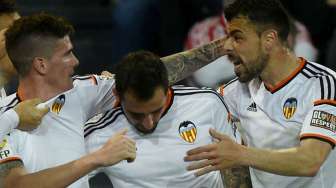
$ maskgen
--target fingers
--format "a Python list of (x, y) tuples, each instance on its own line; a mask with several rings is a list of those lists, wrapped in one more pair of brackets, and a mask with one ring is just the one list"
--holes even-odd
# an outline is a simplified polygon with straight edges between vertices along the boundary
[(107, 71), (103, 71), (102, 70), (101, 75), (109, 77), (114, 77), (114, 74), (111, 73)]
[(33, 98), (35, 99), (31, 99), (26, 101), (25, 102), (31, 105), (37, 106), (38, 104), (42, 103), (42, 100), (38, 98)]
[(197, 170), (199, 171), (195, 172), (195, 176), (199, 176), (203, 175), (212, 171), (219, 170), (219, 165), (218, 167), (219, 161), (218, 159), (213, 159), (215, 160), (205, 160), (200, 162), (194, 163), (193, 163), (187, 167), (188, 172), (189, 171), (193, 170)]
[(209, 144), (209, 145), (198, 147), (194, 149), (187, 151), (187, 155), (193, 155), (205, 152), (208, 152), (214, 149), (215, 147), (215, 145), (213, 144)]
[(197, 154), (189, 155), (185, 157), (184, 158), (185, 161), (197, 161), (207, 159), (212, 159), (216, 158), (216, 157), (215, 153), (211, 152), (204, 152)]
[(125, 128), (121, 130), (116, 133), (115, 136), (122, 135), (126, 135), (126, 134), (128, 130), (129, 129)]
[(46, 114), (50, 111), (49, 107), (45, 107), (38, 109), (39, 113), (40, 116), (44, 116)]
[(219, 169), (215, 166), (208, 166), (204, 168), (203, 168), (195, 173), (195, 176), (198, 177), (213, 171), (215, 171)]
[(209, 130), (210, 135), (215, 139), (219, 140), (220, 141), (225, 139), (228, 137), (226, 135), (222, 134), (211, 128)]

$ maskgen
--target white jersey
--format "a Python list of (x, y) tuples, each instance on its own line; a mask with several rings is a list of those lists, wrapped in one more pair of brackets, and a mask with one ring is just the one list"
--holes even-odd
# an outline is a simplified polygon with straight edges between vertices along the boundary
[[(71, 89), (58, 95), (42, 104), (50, 108), (50, 112), (44, 116), (39, 127), (32, 132), (26, 132), (15, 130), (4, 140), (0, 152), (4, 153), (0, 157), (0, 163), (20, 158), (23, 162), (28, 172), (36, 172), (48, 168), (63, 164), (77, 159), (86, 154), (84, 142), (84, 125), (86, 121), (98, 113), (105, 111), (113, 107), (114, 98), (112, 94), (112, 87), (114, 84), (114, 80), (107, 80), (105, 77), (91, 76), (85, 77), (76, 77), (74, 83), (74, 87)], [(20, 93), (15, 93), (1, 101), (2, 113), (12, 108), (20, 101)], [(68, 187), (77, 188), (88, 187), (87, 177), (84, 177)]]
[[(331, 70), (318, 64), (306, 61), (300, 57), (300, 67), (291, 74), (291, 76), (282, 82), (276, 88), (269, 88), (262, 83), (260, 79), (255, 79), (247, 83), (240, 83), (237, 79), (227, 84), (227, 86), (220, 88), (225, 100), (229, 106), (230, 112), (240, 120), (240, 125), (238, 129), (243, 139), (248, 146), (266, 149), (281, 149), (299, 146), (300, 140), (307, 138), (316, 138), (327, 142), (334, 146), (336, 142), (336, 103), (335, 98), (336, 94), (335, 87), (336, 82), (335, 78), (336, 74)], [(335, 152), (333, 149), (315, 177), (289, 177), (277, 175), (250, 168), (252, 183), (254, 188), (269, 188), (273, 187), (282, 188), (288, 187), (293, 188), (301, 187), (310, 188), (331, 188), (336, 179), (336, 169)]]
[[(19, 118), (16, 112), (12, 109), (9, 110), (3, 114), (0, 113), (0, 123), (1, 121), (0, 128), (0, 141), (2, 141), (3, 140), (5, 135), (18, 126), (19, 122)], [(3, 87), (0, 90), (0, 101), (6, 97), (6, 93)], [(0, 110), (1, 112), (1, 108), (0, 106)]]
[(221, 97), (213, 90), (179, 86), (174, 86), (170, 92), (173, 96), (170, 101), (171, 105), (166, 111), (153, 133), (145, 135), (139, 132), (129, 123), (120, 107), (114, 109), (103, 115), (100, 119), (87, 123), (85, 127), (85, 138), (87, 150), (91, 152), (96, 150), (102, 146), (113, 135), (117, 132), (126, 127), (128, 128), (127, 136), (135, 140), (137, 149), (137, 156), (134, 162), (130, 163), (123, 161), (121, 163), (101, 169), (111, 180), (115, 188), (144, 188), (159, 188), (172, 187), (195, 188), (193, 187), (219, 188), (223, 187), (221, 176), (218, 171), (210, 173), (200, 177), (195, 177), (193, 172), (185, 170), (189, 162), (184, 162), (183, 158), (188, 150), (211, 143), (213, 141), (209, 133), (210, 128), (227, 134), (234, 138), (234, 130), (227, 117), (228, 113), (227, 109)]
[(5, 88), (0, 88), (0, 100), (6, 97), (6, 93), (4, 89)]

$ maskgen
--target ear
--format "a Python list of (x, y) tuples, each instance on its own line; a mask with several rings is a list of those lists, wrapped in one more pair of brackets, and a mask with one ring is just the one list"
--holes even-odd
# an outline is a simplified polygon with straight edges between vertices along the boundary
[(32, 68), (37, 72), (42, 75), (44, 75), (48, 73), (48, 63), (46, 59), (41, 57), (35, 57), (33, 60), (32, 64)]
[(265, 51), (266, 52), (272, 51), (271, 50), (278, 40), (278, 34), (276, 30), (270, 29), (265, 31), (264, 31), (261, 36), (261, 40), (263, 48)]
[(112, 89), (112, 93), (115, 97), (116, 99), (113, 105), (113, 107), (116, 107), (120, 104), (121, 100), (121, 99), (115, 87), (115, 85)]

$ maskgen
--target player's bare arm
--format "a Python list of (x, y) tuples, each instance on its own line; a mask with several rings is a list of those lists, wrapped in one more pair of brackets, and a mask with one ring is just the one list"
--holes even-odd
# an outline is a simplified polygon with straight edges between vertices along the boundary
[(4, 162), (0, 164), (0, 188), (2, 188), (6, 187), (4, 183), (6, 182), (5, 180), (11, 172), (14, 169), (19, 168), (23, 168), (23, 163), (21, 161), (17, 160), (16, 161), (12, 161)]
[(235, 188), (252, 188), (252, 184), (251, 182), (250, 175), (248, 167), (234, 167), (229, 169), (223, 170), (221, 170), (222, 177), (223, 181), (223, 184), (226, 186), (224, 187)]
[(125, 136), (127, 130), (123, 130), (116, 134), (100, 149), (79, 159), (66, 164), (32, 173), (27, 173), (21, 163), (9, 162), (5, 162), (0, 165), (0, 182), (3, 183), (0, 187), (7, 188), (25, 188), (28, 184), (29, 187), (48, 188), (53, 188), (66, 187), (92, 171), (100, 167), (113, 165), (123, 160), (134, 161), (136, 154), (135, 142)]
[(198, 176), (217, 170), (222, 170), (237, 166), (249, 166), (264, 171), (276, 174), (288, 176), (306, 176), (310, 177), (315, 176), (333, 147), (328, 143), (317, 139), (311, 138), (302, 140), (299, 146), (287, 149), (271, 150), (252, 148), (237, 144), (228, 137), (213, 130), (209, 133), (216, 139), (221, 140), (218, 143), (200, 147), (190, 150), (185, 158), (186, 161), (199, 161), (201, 162), (194, 163), (187, 168), (190, 170), (198, 170), (195, 174)]
[(183, 79), (195, 71), (208, 64), (212, 62), (218, 58), (226, 54), (224, 48), (224, 44), (225, 38), (220, 39), (210, 43), (194, 49), (187, 51), (175, 54), (161, 58), (165, 65), (168, 71), (169, 81), (170, 85), (171, 85)]

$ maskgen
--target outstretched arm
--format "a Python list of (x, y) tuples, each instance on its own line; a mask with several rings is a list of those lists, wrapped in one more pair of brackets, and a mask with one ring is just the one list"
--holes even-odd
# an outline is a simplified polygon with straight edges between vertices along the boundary
[(36, 99), (27, 100), (19, 103), (14, 109), (11, 109), (2, 114), (0, 114), (0, 140), (1, 142), (4, 137), (4, 136), (10, 132), (15, 128), (19, 129), (23, 131), (29, 131), (33, 130), (38, 127), (41, 121), (45, 114), (49, 112), (49, 108), (47, 107), (42, 107), (40, 108), (36, 106), (42, 102), (41, 100), (36, 98)]
[(126, 137), (126, 129), (121, 131), (112, 137), (103, 147), (98, 150), (79, 159), (60, 166), (39, 171), (35, 173), (27, 173), (21, 161), (13, 161), (0, 163), (0, 187), (9, 188), (13, 187), (18, 188), (30, 187), (39, 188), (53, 188), (66, 187), (85, 175), (99, 167), (110, 166), (115, 164), (123, 160), (133, 161), (136, 156), (136, 149), (134, 141)]
[(200, 147), (192, 150), (188, 152), (185, 158), (186, 161), (201, 161), (188, 166), (189, 171), (198, 169), (195, 175), (201, 175), (213, 171), (226, 169), (237, 166), (249, 166), (257, 169), (276, 174), (288, 176), (315, 176), (318, 171), (332, 149), (329, 143), (315, 139), (306, 139), (301, 141), (300, 146), (286, 149), (273, 150), (252, 148), (237, 144), (228, 137), (213, 130), (211, 130), (211, 135), (215, 138), (221, 140), (218, 143)]
[(224, 49), (224, 42), (227, 38), (223, 38), (214, 41), (210, 43), (197, 48), (186, 51), (161, 58), (165, 65), (168, 71), (170, 85), (171, 85), (185, 78), (197, 70), (212, 62), (221, 56), (226, 55), (226, 51)]

